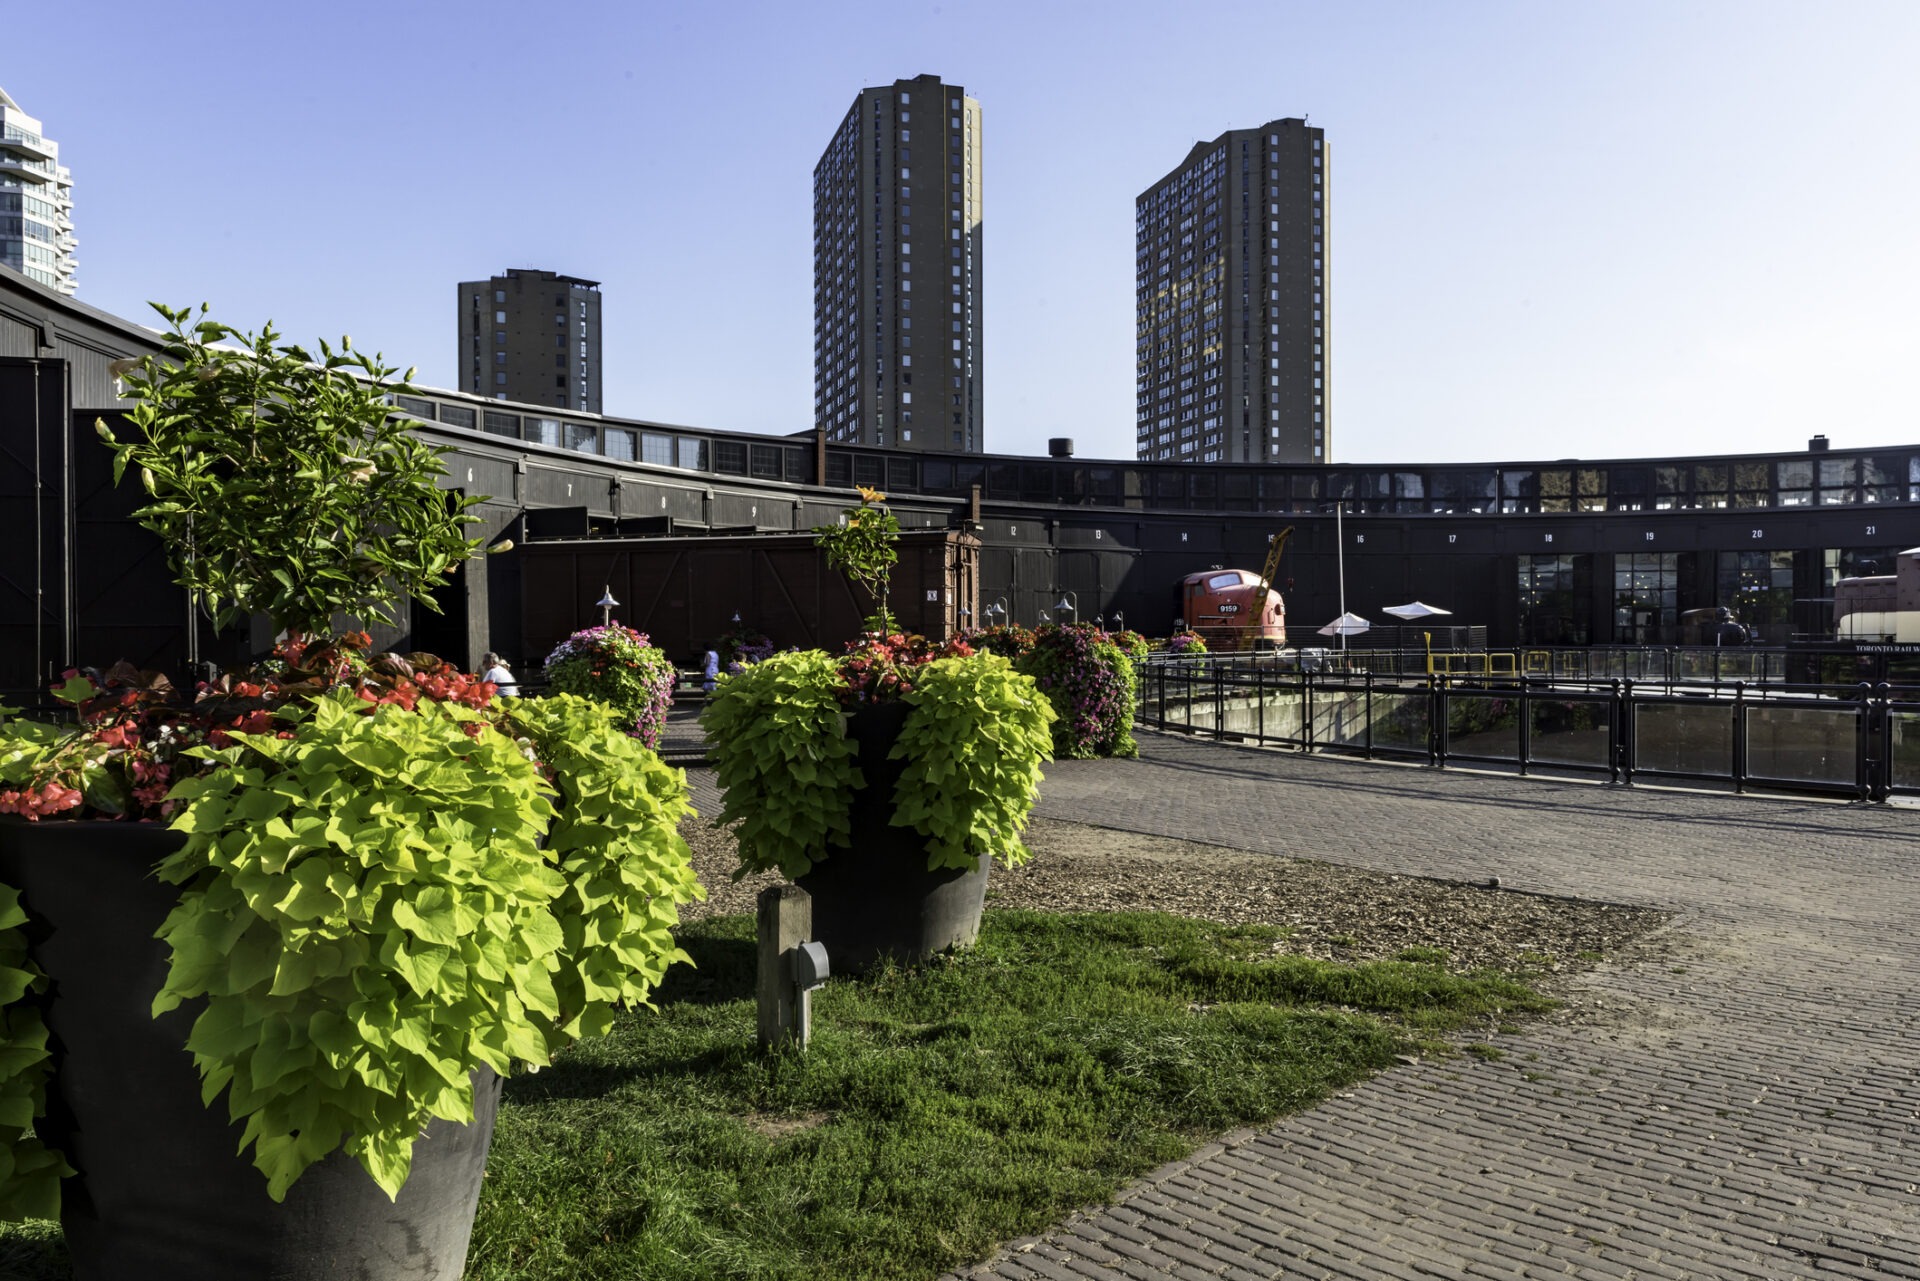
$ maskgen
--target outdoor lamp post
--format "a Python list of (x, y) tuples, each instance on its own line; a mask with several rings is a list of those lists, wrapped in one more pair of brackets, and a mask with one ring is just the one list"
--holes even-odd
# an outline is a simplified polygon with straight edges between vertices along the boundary
[(1124, 616), (1123, 611), (1116, 610), (1114, 617), (1114, 625), (1116, 631), (1125, 631)]
[(1063, 592), (1061, 599), (1054, 605), (1055, 611), (1071, 611), (1073, 622), (1078, 623), (1077, 593), (1069, 590)]
[(1104, 614), (1096, 614), (1096, 627), (1103, 635), (1105, 632), (1105, 618)]
[(1337, 567), (1340, 627), (1338, 628), (1340, 649), (1344, 652), (1347, 647), (1345, 620), (1347, 614), (1344, 586), (1344, 550), (1343, 517), (1345, 499), (1333, 504), (1336, 521)]
[(612, 596), (609, 585), (604, 585), (602, 597), (594, 603), (602, 610), (603, 618), (602, 623), (603, 627), (610, 626), (611, 610), (620, 603)]

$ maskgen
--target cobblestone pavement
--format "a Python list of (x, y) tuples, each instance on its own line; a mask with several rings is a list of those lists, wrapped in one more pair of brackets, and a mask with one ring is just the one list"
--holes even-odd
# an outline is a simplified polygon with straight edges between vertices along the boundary
[(1920, 961), (1915, 915), (1920, 903), (1920, 812), (1580, 784), (1341, 762), (1144, 734), (1138, 762), (1063, 762), (1050, 767), (1039, 812), (1051, 818), (1400, 872), (1670, 908), (1681, 915), (1643, 959), (1604, 963), (1577, 980), (1582, 1014), (1491, 1039), (1505, 1056), (1424, 1062), (1385, 1073), (1309, 1112), (1217, 1141), (1037, 1238), (1013, 1243), (969, 1278), (1592, 1278), (1920, 1278)]

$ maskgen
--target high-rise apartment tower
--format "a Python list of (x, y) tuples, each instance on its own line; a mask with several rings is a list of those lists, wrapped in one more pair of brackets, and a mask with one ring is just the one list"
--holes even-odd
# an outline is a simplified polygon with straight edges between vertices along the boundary
[(58, 163), (58, 145), (43, 135), (41, 121), (26, 115), (12, 98), (0, 88), (0, 263), (64, 294), (74, 295), (76, 266), (72, 216), (71, 176), (68, 169)]
[(553, 405), (594, 413), (602, 413), (601, 304), (599, 282), (532, 269), (509, 269), (503, 276), (458, 284), (459, 386), (467, 392), (530, 404)]
[(982, 297), (981, 108), (961, 87), (927, 75), (860, 92), (814, 170), (815, 424), (834, 441), (919, 450), (982, 452), (981, 301)]
[(1332, 455), (1328, 286), (1328, 153), (1321, 130), (1299, 119), (1281, 119), (1195, 145), (1181, 165), (1138, 197), (1136, 204), (1136, 280), (1137, 456), (1143, 460), (1292, 463), (1328, 461)]

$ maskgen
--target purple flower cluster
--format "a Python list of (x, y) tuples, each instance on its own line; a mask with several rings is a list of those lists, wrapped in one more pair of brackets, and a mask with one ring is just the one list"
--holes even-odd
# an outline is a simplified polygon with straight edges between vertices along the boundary
[(578, 631), (556, 646), (544, 663), (544, 675), (555, 692), (572, 693), (605, 702), (634, 722), (629, 734), (651, 748), (657, 748), (676, 681), (676, 670), (663, 653), (650, 645), (648, 635), (615, 622)]
[(1031, 647), (1015, 661), (1016, 669), (1033, 677), (1058, 714), (1053, 728), (1055, 756), (1059, 758), (1086, 758), (1111, 755), (1130, 756), (1138, 753), (1129, 728), (1134, 714), (1134, 678), (1132, 660), (1096, 627), (1084, 624), (1064, 626), (1048, 624), (1035, 631)]

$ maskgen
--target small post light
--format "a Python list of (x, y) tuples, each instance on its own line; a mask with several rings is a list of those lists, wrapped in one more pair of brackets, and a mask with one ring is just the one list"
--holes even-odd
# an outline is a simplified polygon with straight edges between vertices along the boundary
[(1099, 631), (1104, 634), (1105, 630), (1105, 618), (1104, 614), (1096, 614), (1096, 626)]
[(1114, 616), (1114, 624), (1116, 631), (1125, 631), (1124, 618), (1124, 612), (1117, 610)]
[(742, 621), (741, 615), (737, 609), (733, 614), (731, 621), (737, 627)]
[(1069, 590), (1064, 592), (1054, 607), (1056, 611), (1063, 612), (1071, 611), (1073, 620), (1076, 624), (1078, 620), (1077, 593)]
[(1186, 631), (1186, 620), (1182, 617), (1176, 617), (1173, 622), (1175, 632)]
[(594, 604), (603, 610), (603, 627), (610, 625), (611, 610), (620, 603), (612, 596), (609, 585), (603, 587), (603, 596)]
[(1052, 622), (1051, 611), (1044, 608), (1038, 611), (1038, 617), (1041, 624), (1049, 624)]
[(758, 1042), (763, 1051), (788, 1044), (804, 1050), (810, 1038), (810, 992), (824, 983), (830, 972), (827, 952), (820, 942), (807, 939), (812, 930), (811, 899), (807, 892), (792, 884), (764, 889), (757, 898), (758, 965), (756, 979)]

